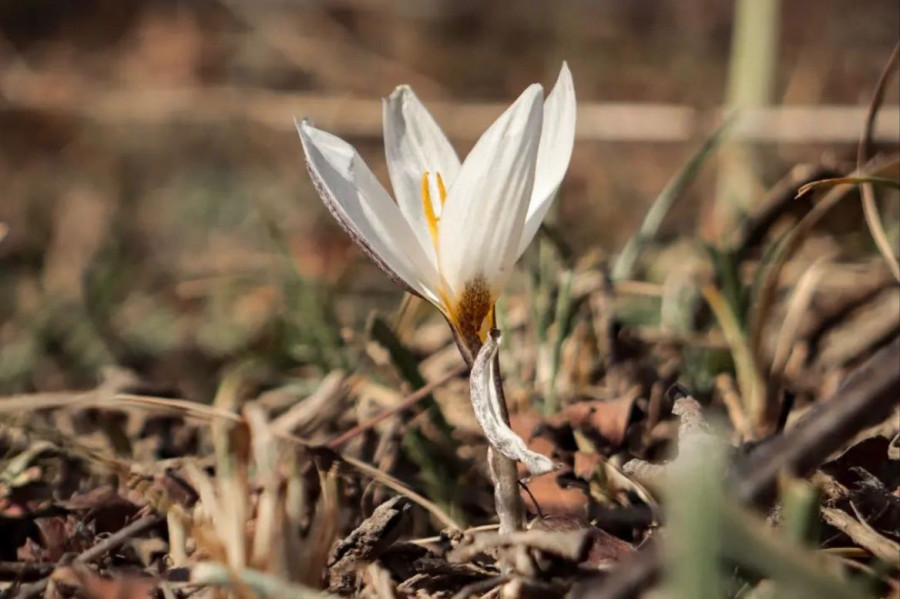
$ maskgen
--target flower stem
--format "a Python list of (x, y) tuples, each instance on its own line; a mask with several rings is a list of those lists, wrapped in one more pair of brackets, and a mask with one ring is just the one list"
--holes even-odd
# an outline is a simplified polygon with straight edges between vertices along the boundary
[[(490, 448), (489, 453), (490, 470), (494, 486), (495, 508), (500, 521), (499, 533), (504, 534), (522, 529), (523, 507), (518, 485), (518, 471), (517, 462)], [(494, 383), (500, 402), (502, 420), (505, 424), (510, 425), (509, 413), (505, 398), (500, 370), (499, 353), (494, 358)]]
[[(489, 441), (488, 457), (489, 471), (494, 487), (495, 509), (500, 522), (499, 530), (501, 534), (521, 530), (523, 522), (523, 506), (519, 491), (517, 462), (491, 447)], [(510, 421), (502, 381), (498, 353), (493, 358), (493, 384), (498, 399), (500, 416), (503, 423), (509, 427)], [(476, 357), (482, 348), (482, 343), (466, 344), (451, 325), (459, 351), (470, 370), (474, 366)]]

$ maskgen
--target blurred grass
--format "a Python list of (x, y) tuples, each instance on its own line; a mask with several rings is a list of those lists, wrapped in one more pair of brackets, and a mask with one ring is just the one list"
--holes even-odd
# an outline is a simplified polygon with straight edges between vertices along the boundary
[[(5, 5), (0, 10), (0, 44), (10, 59), (0, 70), (1, 89), (13, 100), (26, 98), (30, 80), (49, 86), (73, 111), (59, 114), (25, 103), (4, 107), (0, 122), (6, 134), (0, 147), (0, 174), (5, 184), (0, 219), (9, 231), (0, 247), (0, 323), (14, 322), (2, 333), (0, 389), (18, 390), (90, 386), (104, 363), (123, 362), (149, 374), (178, 378), (181, 391), (197, 398), (211, 391), (201, 379), (233, 359), (264, 353), (274, 360), (326, 369), (347, 363), (339, 326), (364, 324), (368, 305), (389, 306), (394, 291), (352, 251), (321, 209), (302, 167), (300, 148), (289, 122), (273, 130), (238, 116), (226, 120), (166, 111), (165, 93), (190, 89), (221, 90), (223, 101), (239, 102), (241, 89), (378, 97), (405, 80), (416, 83), (426, 101), (472, 102), (507, 99), (530, 81), (547, 79), (563, 58), (570, 59), (581, 101), (680, 103), (705, 108), (724, 99), (733, 6), (692, 0), (680, 4), (536, 3), (511, 12), (500, 6), (461, 6), (441, 1), (428, 10), (403, 1), (387, 12), (381, 5), (350, 2), (342, 8), (315, 2), (302, 6), (260, 8), (258, 13), (212, 2), (177, 8), (160, 2), (136, 2), (117, 9), (102, 3), (83, 13), (59, 9), (54, 0)], [(683, 144), (597, 143), (578, 143), (559, 201), (558, 225), (577, 258), (589, 247), (617, 248), (630, 238), (654, 197), (688, 154)], [(847, 14), (834, 2), (813, 4), (805, 0), (781, 8), (784, 25), (774, 90), (823, 89), (813, 103), (854, 102), (874, 56), (896, 40), (888, 26), (898, 9), (885, 3), (864, 14)], [(49, 247), (67, 240), (56, 253), (82, 257), (68, 269), (81, 279), (82, 310), (62, 308), (52, 336), (45, 335), (50, 316), (29, 317), (28, 312), (54, 312), (53, 289), (34, 284), (54, 258)], [(702, 175), (684, 191), (655, 234), (659, 242), (690, 229), (701, 212), (710, 177)], [(765, 173), (821, 154), (821, 146), (803, 145), (766, 150)], [(553, 404), (562, 334), (546, 347), (542, 375)], [(379, 140), (351, 138), (384, 181), (385, 172)], [(799, 56), (833, 46), (844, 48), (847, 61), (820, 65), (800, 61)], [(130, 113), (153, 118), (118, 117), (115, 90), (138, 90), (141, 101)], [(194, 377), (171, 366), (157, 368), (173, 352), (205, 362)], [(77, 191), (103, 209), (77, 210), (78, 219), (61, 220)], [(70, 329), (80, 347), (60, 348)], [(14, 297), (27, 294), (28, 309), (14, 307)], [(258, 322), (235, 312), (266, 311)], [(568, 301), (552, 307), (563, 322)], [(261, 285), (276, 288), (271, 300), (263, 299)], [(108, 111), (91, 103), (109, 97)]]

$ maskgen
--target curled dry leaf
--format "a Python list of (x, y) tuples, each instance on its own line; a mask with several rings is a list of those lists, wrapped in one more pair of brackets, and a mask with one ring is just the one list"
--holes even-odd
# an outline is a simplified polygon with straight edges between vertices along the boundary
[(505, 423), (502, 415), (504, 410), (497, 389), (498, 374), (496, 369), (500, 338), (499, 330), (491, 333), (478, 354), (472, 367), (470, 377), (470, 396), (475, 415), (491, 447), (508, 459), (523, 463), (531, 474), (535, 476), (555, 470), (557, 466), (551, 459), (528, 449), (524, 440), (519, 436)]

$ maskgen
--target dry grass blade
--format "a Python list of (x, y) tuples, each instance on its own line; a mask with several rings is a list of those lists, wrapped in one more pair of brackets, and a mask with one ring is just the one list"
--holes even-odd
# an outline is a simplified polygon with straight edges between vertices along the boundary
[(751, 424), (752, 430), (759, 436), (766, 424), (768, 409), (766, 401), (765, 383), (752, 350), (736, 316), (719, 290), (711, 285), (703, 285), (701, 291), (715, 316), (731, 349), (733, 355), (744, 416)]
[(407, 497), (428, 511), (445, 526), (458, 530), (463, 528), (441, 508), (418, 493), (409, 488), (392, 476), (366, 463), (349, 456), (342, 456), (341, 460), (381, 484)]
[(97, 408), (110, 407), (116, 407), (116, 404), (125, 405), (130, 405), (147, 409), (162, 409), (177, 412), (189, 416), (200, 418), (212, 422), (216, 420), (224, 420), (237, 423), (241, 421), (240, 416), (234, 412), (216, 407), (179, 399), (166, 398), (128, 394), (118, 394), (111, 398), (115, 401), (107, 400), (103, 403), (94, 404)]
[(102, 395), (95, 391), (89, 391), (82, 393), (44, 393), (13, 395), (0, 398), (0, 414), (20, 414), (42, 410), (48, 410), (84, 404), (91, 402), (107, 401)]
[(842, 510), (833, 508), (821, 507), (820, 512), (823, 518), (827, 523), (845, 534), (862, 547), (869, 551), (887, 564), (895, 564), (900, 553), (900, 545), (877, 532), (862, 519), (857, 512), (858, 521)]
[(284, 560), (287, 556), (284, 535), (279, 533), (285, 529), (284, 509), (278, 473), (278, 445), (275, 440), (265, 414), (260, 406), (251, 403), (244, 406), (243, 413), (251, 432), (251, 447), (257, 482), (262, 488), (256, 503), (256, 518), (252, 541), (250, 546), (249, 563), (252, 567), (261, 569), (287, 579), (288, 567)]
[(841, 185), (879, 185), (896, 189), (900, 189), (900, 181), (895, 180), (882, 177), (838, 177), (834, 178), (822, 179), (805, 184), (798, 188), (795, 199), (799, 198), (814, 190)]
[(777, 378), (781, 376), (788, 362), (793, 344), (803, 316), (809, 305), (822, 278), (826, 273), (826, 266), (833, 256), (825, 255), (817, 259), (801, 277), (792, 294), (783, 323), (779, 331), (772, 360), (770, 375)]
[(336, 370), (325, 376), (315, 391), (310, 395), (290, 408), (271, 422), (271, 429), (279, 433), (288, 433), (296, 431), (302, 427), (304, 431), (321, 424), (321, 421), (329, 416), (329, 411), (325, 406), (335, 406), (339, 409), (341, 408), (340, 399), (347, 391), (349, 377), (344, 371)]
[[(230, 567), (239, 569), (247, 566), (248, 543), (245, 528), (250, 516), (248, 503), (250, 496), (249, 469), (249, 450), (245, 422), (241, 418), (237, 422), (217, 417), (212, 422), (213, 445), (216, 458), (216, 483), (219, 500), (219, 510), (214, 516), (217, 532), (226, 550)], [(224, 376), (214, 399), (214, 407), (225, 412), (237, 413), (246, 396), (250, 382), (245, 369), (239, 368)]]
[(731, 374), (725, 373), (716, 377), (715, 384), (716, 390), (720, 398), (726, 409), (733, 427), (740, 436), (741, 440), (745, 442), (754, 439), (754, 433), (743, 409), (740, 395), (736, 389), (734, 379)]
[[(781, 242), (766, 265), (765, 272), (761, 274), (760, 281), (750, 313), (749, 336), (750, 346), (755, 356), (759, 357), (763, 334), (764, 324), (770, 313), (774, 304), (779, 281), (785, 265), (791, 256), (796, 252), (812, 230), (825, 216), (833, 208), (854, 188), (849, 185), (841, 185), (833, 188), (818, 201), (814, 206), (794, 227)], [(900, 167), (900, 155), (893, 155), (886, 160), (871, 163), (856, 172), (852, 176), (882, 176), (897, 172)]]
[[(188, 531), (192, 536), (197, 537), (199, 531), (217, 531), (219, 526), (217, 520), (222, 513), (214, 479), (193, 462), (187, 462), (183, 468), (199, 498), (198, 508)], [(201, 542), (199, 544), (205, 552), (222, 561), (227, 561), (227, 552), (218, 535), (210, 532), (204, 532), (200, 537)]]
[[(321, 490), (315, 509), (316, 517), (310, 524), (306, 542), (290, 553), (293, 571), (293, 579), (307, 585), (320, 585), (321, 575), (328, 561), (330, 549), (338, 539), (341, 517), (339, 478), (336, 468), (332, 467), (327, 471), (318, 470), (319, 485)], [(296, 523), (301, 520), (302, 514), (291, 514), (292, 521)], [(298, 509), (288, 501), (287, 510)], [(293, 479), (297, 484), (301, 479), (297, 477)]]
[[(865, 182), (860, 185), (863, 203), (863, 209), (867, 225), (874, 240), (895, 278), (900, 282), (900, 265), (889, 240), (878, 212), (873, 185), (869, 182)], [(900, 42), (894, 48), (890, 57), (881, 75), (874, 91), (867, 115), (864, 131), (859, 143), (857, 155), (857, 170), (861, 169), (868, 158), (876, 117), (883, 100), (887, 84), (897, 65), (900, 60)]]
[[(230, 411), (185, 400), (125, 394), (116, 394), (113, 401), (99, 397), (94, 393), (76, 394), (79, 405), (101, 408), (119, 407), (123, 404), (149, 409), (157, 409), (162, 408), (202, 419), (211, 422), (222, 420), (238, 423), (244, 422), (241, 416)], [(409, 498), (431, 514), (446, 527), (460, 529), (459, 524), (437, 505), (388, 474), (360, 460), (329, 451), (332, 457), (400, 494)], [(0, 414), (10, 412), (19, 413), (51, 407), (72, 406), (72, 394), (51, 395), (39, 401), (29, 401), (27, 396), (17, 396), (0, 403)], [(314, 452), (319, 450), (295, 435), (284, 432), (273, 432), (275, 437)], [(95, 459), (95, 452), (91, 451), (84, 451), (85, 456)], [(96, 459), (105, 465), (110, 461), (97, 456)]]

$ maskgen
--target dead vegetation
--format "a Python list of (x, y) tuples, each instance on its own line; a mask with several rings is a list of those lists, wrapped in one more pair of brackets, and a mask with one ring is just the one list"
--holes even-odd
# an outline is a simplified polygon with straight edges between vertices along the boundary
[[(256, 224), (270, 235), (236, 252), (229, 236), (211, 233), (206, 253), (131, 243), (130, 234), (165, 223), (145, 207), (132, 223), (83, 182), (65, 191), (65, 209), (49, 210), (36, 224), (5, 206), (0, 234), (0, 596), (103, 599), (133, 597), (633, 597), (891, 597), (900, 596), (900, 298), (896, 273), (900, 163), (896, 147), (873, 143), (873, 124), (894, 63), (876, 86), (856, 156), (787, 166), (761, 179), (765, 190), (725, 234), (710, 237), (708, 220), (671, 238), (661, 225), (728, 137), (728, 123), (714, 130), (663, 188), (638, 229), (614, 255), (569, 246), (564, 218), (544, 228), (497, 313), (504, 338), (501, 354), (512, 427), (533, 450), (561, 464), (559, 470), (529, 479), (522, 467), (521, 495), (529, 517), (524, 531), (498, 533), (483, 436), (472, 414), (465, 368), (447, 328), (419, 301), (361, 288), (348, 246), (325, 235), (287, 236), (278, 210), (261, 203)], [(380, 79), (410, 76), (423, 90), (442, 91), (431, 77), (360, 49), (337, 18), (321, 12), (299, 38), (227, 1), (230, 15), (266, 38), (269, 50), (298, 60), (327, 86), (370, 93)], [(181, 39), (181, 58), (211, 52), (185, 16), (176, 35), (149, 18), (147, 42)], [(363, 78), (349, 77), (338, 57), (350, 55), (370, 66)], [(24, 61), (3, 76), (5, 85), (31, 75)], [(33, 76), (39, 98), (69, 98), (78, 81), (50, 97)], [(327, 38), (326, 65), (304, 59)], [(163, 258), (180, 262), (177, 277), (158, 266)], [(209, 176), (216, 202), (227, 194), (217, 177)], [(52, 185), (40, 169), (28, 175), (36, 185)], [(154, 193), (178, 197), (188, 188), (175, 185)], [(227, 208), (217, 204), (210, 219), (228, 220)], [(195, 76), (175, 69), (160, 67), (175, 79)], [(123, 58), (122, 73), (140, 71)]]
[[(601, 264), (567, 264), (549, 237), (539, 242), (554, 266), (534, 272), (532, 293), (507, 297), (502, 320), (512, 342), (503, 356), (515, 428), (534, 450), (563, 464), (563, 469), (523, 482), (522, 494), (532, 518), (526, 530), (500, 536), (490, 524), (492, 498), (484, 460), (485, 447), (467, 401), (463, 372), (448, 331), (414, 319), (415, 305), (395, 327), (375, 319), (356, 348), (367, 368), (329, 373), (313, 387), (267, 387), (273, 375), (270, 366), (250, 361), (224, 375), (211, 405), (153, 394), (134, 373), (112, 369), (93, 391), (10, 395), (1, 402), (4, 460), (0, 476), (3, 552), (0, 570), (10, 597), (96, 597), (213, 595), (226, 588), (237, 596), (321, 597), (323, 592), (369, 596), (483, 596), (502, 591), (517, 596), (630, 596), (655, 582), (665, 561), (685, 572), (665, 584), (688, 589), (704, 571), (729, 594), (778, 588), (828, 589), (833, 597), (896, 593), (899, 508), (896, 472), (900, 382), (900, 312), (895, 281), (880, 258), (803, 257), (824, 234), (808, 227), (794, 255), (775, 260), (755, 261), (760, 247), (735, 248), (727, 262), (713, 249), (709, 269), (680, 282), (613, 281)], [(638, 325), (627, 321), (637, 301), (686, 315), (689, 327), (669, 321)], [(770, 233), (756, 231), (736, 236), (769, 244)], [(734, 567), (729, 576), (708, 567), (721, 559)], [(748, 226), (783, 221), (771, 215), (747, 220)], [(789, 240), (810, 216), (787, 228)], [(766, 291), (772, 299), (763, 306), (757, 296)]]

